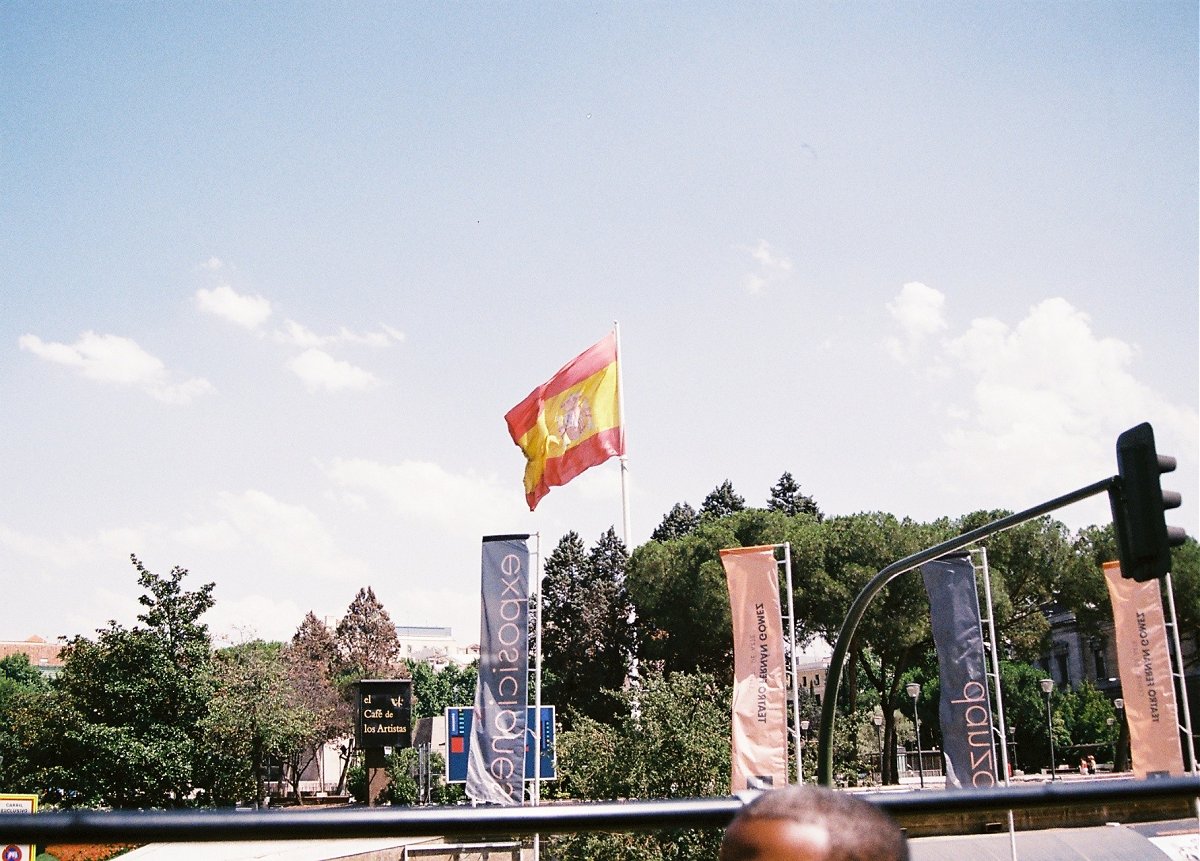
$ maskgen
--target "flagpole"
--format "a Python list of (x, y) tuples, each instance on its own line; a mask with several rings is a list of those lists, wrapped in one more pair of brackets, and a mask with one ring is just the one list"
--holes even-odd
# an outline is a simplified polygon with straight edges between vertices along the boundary
[[(543, 601), (542, 574), (543, 570), (539, 531), (535, 535), (535, 547), (537, 562), (534, 570), (537, 599), (535, 622), (535, 662), (534, 759), (534, 780), (531, 801), (532, 806), (538, 806), (540, 802), (541, 763), (541, 741), (542, 737), (541, 718), (542, 694), (541, 686), (542, 680), (542, 611)], [(534, 849), (534, 859), (540, 858), (540, 832), (533, 835)]]
[(632, 552), (627, 475), (628, 471), (626, 451), (627, 451), (627, 439), (626, 435), (627, 427), (624, 397), (623, 370), (623, 363), (621, 355), (621, 347), (619, 322), (614, 320), (613, 323), (615, 339), (617, 360), (617, 377), (618, 415), (620, 423), (621, 445), (621, 454), (619, 458), (621, 487), (623, 538), (627, 552)]

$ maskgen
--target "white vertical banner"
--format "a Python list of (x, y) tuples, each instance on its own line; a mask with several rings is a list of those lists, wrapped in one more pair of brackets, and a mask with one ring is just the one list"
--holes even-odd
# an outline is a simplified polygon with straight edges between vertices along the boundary
[(780, 609), (778, 571), (774, 545), (720, 550), (720, 557), (726, 573), (730, 598), (734, 645), (734, 685), (732, 711), (732, 791), (785, 785), (787, 781), (787, 712), (784, 661), (785, 642)]
[(1171, 671), (1160, 583), (1157, 579), (1144, 582), (1123, 578), (1118, 562), (1107, 562), (1103, 567), (1113, 610), (1114, 633), (1134, 771), (1139, 778), (1162, 776), (1182, 776), (1184, 771), (1174, 682)]

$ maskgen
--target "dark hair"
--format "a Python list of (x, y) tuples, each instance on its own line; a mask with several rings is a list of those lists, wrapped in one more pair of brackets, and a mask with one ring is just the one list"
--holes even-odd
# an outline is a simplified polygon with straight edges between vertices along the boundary
[[(776, 819), (824, 827), (830, 835), (830, 849), (824, 861), (909, 861), (908, 847), (902, 831), (884, 811), (857, 795), (809, 785), (793, 785), (763, 793), (739, 811), (730, 826), (745, 819)], [(730, 839), (728, 830), (721, 848), (720, 861), (734, 861), (750, 857), (736, 839)]]

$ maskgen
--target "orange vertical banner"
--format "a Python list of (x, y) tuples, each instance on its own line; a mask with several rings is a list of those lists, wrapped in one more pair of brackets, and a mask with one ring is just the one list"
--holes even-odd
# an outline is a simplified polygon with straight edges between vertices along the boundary
[(734, 684), (732, 708), (732, 791), (736, 791), (786, 785), (787, 780), (787, 719), (784, 662), (784, 637), (780, 607), (778, 566), (772, 545), (721, 550), (719, 554), (726, 573), (730, 598), (734, 645)]
[(1181, 776), (1184, 772), (1174, 680), (1171, 671), (1159, 580), (1140, 582), (1122, 577), (1119, 562), (1107, 562), (1103, 567), (1113, 610), (1114, 633), (1134, 771), (1137, 777)]

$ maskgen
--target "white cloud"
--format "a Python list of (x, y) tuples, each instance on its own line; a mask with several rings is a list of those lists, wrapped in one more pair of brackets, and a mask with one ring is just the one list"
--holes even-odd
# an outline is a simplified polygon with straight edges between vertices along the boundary
[(126, 555), (144, 544), (147, 535), (143, 529), (125, 528), (99, 530), (88, 537), (64, 536), (53, 538), (18, 532), (0, 523), (0, 547), (30, 560), (48, 564), (56, 568), (67, 569), (77, 565), (92, 564), (110, 559), (114, 554)]
[(394, 342), (404, 341), (404, 333), (384, 324), (379, 331), (358, 333), (341, 326), (336, 333), (328, 335), (319, 335), (301, 324), (289, 318), (285, 322), (282, 328), (274, 332), (274, 339), (278, 342), (305, 348), (319, 348), (339, 344), (348, 344), (379, 348), (390, 346)]
[(248, 329), (257, 329), (272, 313), (270, 302), (262, 296), (238, 294), (229, 284), (222, 284), (212, 289), (198, 289), (195, 295), (197, 306), (202, 312), (213, 314)]
[[(221, 493), (217, 505), (227, 524), (235, 530), (243, 544), (261, 548), (271, 562), (272, 567), (296, 577), (312, 576), (339, 579), (352, 575), (357, 576), (366, 569), (361, 561), (342, 553), (319, 517), (307, 507), (283, 502), (262, 491), (249, 490), (239, 494)], [(210, 524), (206, 529), (209, 538), (228, 546), (232, 535), (221, 527)], [(203, 537), (203, 533), (195, 532), (192, 537)]]
[(890, 337), (884, 342), (888, 352), (899, 361), (907, 361), (914, 357), (921, 346), (928, 338), (946, 329), (947, 325), (944, 315), (945, 297), (942, 293), (919, 282), (909, 282), (904, 284), (899, 295), (885, 307), (900, 326), (902, 331), (901, 337)]
[(487, 525), (522, 515), (521, 495), (508, 486), (501, 488), (494, 477), (484, 478), (471, 473), (453, 474), (433, 462), (405, 461), (398, 464), (386, 464), (364, 459), (337, 459), (322, 467), (326, 476), (347, 491), (372, 492), (383, 497), (399, 515), (436, 524), (453, 532), (472, 536), (488, 531)]
[(277, 595), (266, 595), (254, 593), (236, 597), (222, 597), (200, 620), (208, 625), (217, 647), (234, 645), (258, 638), (270, 641), (289, 641), (309, 608), (303, 608), (290, 598)]
[[(1089, 316), (1059, 297), (1036, 304), (1014, 327), (994, 318), (975, 319), (964, 332), (941, 343), (937, 358), (952, 365), (955, 381), (947, 390), (965, 393), (965, 398), (945, 405), (938, 433), (943, 445), (932, 453), (924, 468), (972, 498), (1019, 509), (1073, 489), (1066, 481), (1081, 487), (1115, 472), (1113, 448), (1117, 433), (1144, 420), (1151, 420), (1160, 439), (1169, 439), (1182, 451), (1195, 451), (1200, 443), (1200, 423), (1194, 411), (1175, 406), (1135, 377), (1132, 368), (1139, 352), (1127, 342), (1094, 333)], [(928, 335), (944, 327), (941, 302), (933, 300), (923, 289), (909, 307), (914, 331)], [(1103, 502), (1093, 506), (1096, 523), (1104, 520)]]
[(381, 385), (381, 381), (371, 373), (347, 362), (335, 359), (327, 353), (319, 349), (311, 348), (287, 362), (287, 367), (299, 377), (310, 391), (366, 390)]
[(743, 276), (742, 287), (751, 294), (758, 294), (771, 285), (782, 282), (790, 275), (793, 267), (792, 261), (786, 256), (777, 254), (766, 240), (760, 239), (755, 246), (742, 247), (758, 265), (758, 269)]
[(20, 347), (45, 360), (73, 368), (87, 379), (109, 384), (136, 387), (165, 403), (186, 404), (213, 389), (211, 384), (203, 378), (195, 378), (179, 383), (171, 383), (163, 361), (143, 350), (134, 340), (114, 335), (102, 335), (87, 331), (72, 345), (55, 342), (45, 342), (35, 335), (27, 334), (18, 338)]

